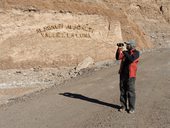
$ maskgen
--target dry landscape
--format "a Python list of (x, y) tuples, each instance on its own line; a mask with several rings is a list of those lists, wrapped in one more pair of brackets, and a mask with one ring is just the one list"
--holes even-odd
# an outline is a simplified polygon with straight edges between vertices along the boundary
[[(0, 0), (0, 98), (0, 127), (5, 128), (102, 128), (168, 128), (170, 125), (170, 86), (170, 61), (169, 57), (170, 53), (170, 0), (71, 0)], [(119, 104), (119, 81), (118, 74), (119, 62), (115, 60), (116, 43), (134, 39), (137, 43), (137, 49), (141, 51), (141, 56), (138, 71), (136, 87), (137, 93), (137, 110), (135, 114), (121, 113), (117, 111)]]

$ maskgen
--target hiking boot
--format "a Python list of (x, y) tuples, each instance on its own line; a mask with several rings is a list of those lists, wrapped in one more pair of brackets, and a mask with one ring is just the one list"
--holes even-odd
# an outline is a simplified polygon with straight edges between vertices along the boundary
[(135, 113), (135, 111), (133, 110), (129, 110), (130, 115), (131, 114)]
[(119, 110), (120, 112), (124, 112), (125, 110), (125, 108), (124, 107), (120, 107)]

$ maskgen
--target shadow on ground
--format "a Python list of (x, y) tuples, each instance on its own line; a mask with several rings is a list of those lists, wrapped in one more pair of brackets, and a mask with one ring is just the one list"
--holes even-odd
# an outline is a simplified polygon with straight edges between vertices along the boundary
[(80, 94), (76, 94), (68, 92), (64, 92), (66, 93), (59, 93), (59, 95), (62, 95), (67, 97), (72, 98), (78, 99), (90, 102), (101, 105), (106, 106), (117, 109), (118, 109), (121, 107), (118, 105), (108, 103), (95, 99), (84, 96)]

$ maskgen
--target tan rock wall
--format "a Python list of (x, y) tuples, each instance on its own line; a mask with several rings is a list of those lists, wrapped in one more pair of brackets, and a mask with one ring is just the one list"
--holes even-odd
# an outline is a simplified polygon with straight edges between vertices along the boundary
[(71, 66), (76, 65), (85, 58), (90, 56), (96, 61), (111, 59), (114, 59), (114, 56), (116, 48), (116, 43), (124, 40), (134, 39), (138, 42), (137, 46), (142, 49), (154, 47), (169, 47), (170, 45), (169, 38), (170, 40), (170, 27), (169, 23), (170, 13), (170, 1), (168, 0), (101, 0), (43, 0), (0, 0), (0, 61), (1, 59), (0, 68), (27, 68), (35, 66), (50, 67)]
[(72, 66), (76, 65), (84, 59), (88, 57), (92, 57), (96, 62), (98, 61), (114, 59), (114, 56), (116, 48), (116, 43), (122, 41), (121, 28), (120, 22), (115, 20), (110, 22), (103, 16), (93, 15), (82, 15), (64, 14), (60, 14), (52, 12), (41, 13), (24, 13), (20, 11), (14, 10), (12, 12), (4, 14), (0, 14), (0, 17), (4, 19), (0, 21), (0, 29), (1, 27), (0, 36), (0, 62), (0, 68), (30, 68), (35, 66), (48, 67)]

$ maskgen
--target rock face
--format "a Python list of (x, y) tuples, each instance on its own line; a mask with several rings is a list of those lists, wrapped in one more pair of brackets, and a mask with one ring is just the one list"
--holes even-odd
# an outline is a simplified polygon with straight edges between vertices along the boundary
[(21, 67), (30, 67), (38, 65), (38, 66), (45, 67), (75, 66), (76, 65), (83, 60), (88, 56), (92, 58), (96, 61), (99, 61), (107, 59), (113, 59), (115, 51), (116, 43), (122, 41), (121, 29), (119, 21), (113, 21), (110, 23), (107, 19), (102, 16), (94, 15), (83, 15), (63, 14), (59, 14), (45, 13), (41, 14), (35, 13), (31, 14), (27, 14), (17, 11), (10, 14), (4, 14), (4, 18), (9, 22), (0, 21), (1, 25), (0, 51), (1, 59), (0, 57), (2, 67), (6, 67), (7, 62), (10, 69), (12, 67), (18, 68)]
[(76, 66), (86, 58), (91, 57), (96, 62), (107, 60), (113, 60), (116, 48), (116, 43), (131, 39), (135, 39), (138, 43), (138, 48), (142, 49), (154, 47), (169, 47), (170, 34), (170, 4), (169, 0), (163, 0), (159, 1), (155, 0), (98, 0), (94, 1), (86, 0), (43, 0), (0, 0), (0, 65), (0, 69), (15, 68), (49, 67)]
[(137, 0), (134, 2), (129, 3), (129, 7), (125, 6), (125, 3), (124, 6), (126, 7), (124, 7), (129, 17), (134, 20), (137, 25), (143, 30), (145, 35), (148, 37), (155, 47), (169, 47), (170, 45), (170, 5), (170, 1), (168, 0), (143, 0), (139, 1)]

